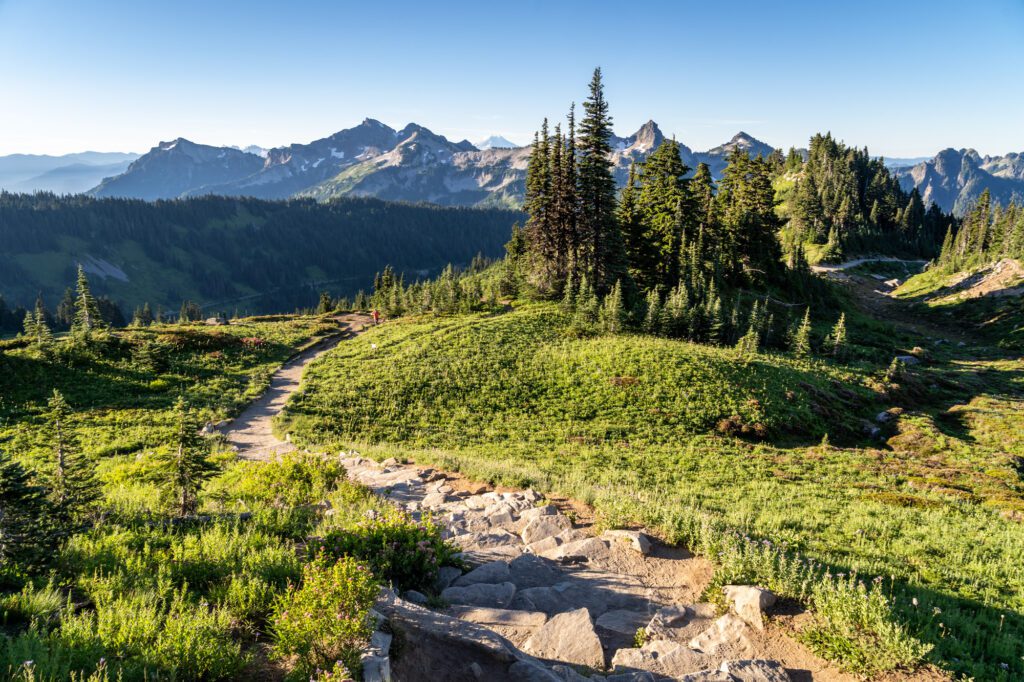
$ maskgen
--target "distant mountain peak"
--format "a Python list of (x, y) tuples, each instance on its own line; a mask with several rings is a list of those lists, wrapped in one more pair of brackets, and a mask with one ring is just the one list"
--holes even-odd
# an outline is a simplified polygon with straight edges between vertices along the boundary
[(521, 146), (510, 141), (506, 138), (500, 135), (491, 135), (486, 139), (473, 145), (478, 149), (483, 150), (498, 148), (516, 149)]

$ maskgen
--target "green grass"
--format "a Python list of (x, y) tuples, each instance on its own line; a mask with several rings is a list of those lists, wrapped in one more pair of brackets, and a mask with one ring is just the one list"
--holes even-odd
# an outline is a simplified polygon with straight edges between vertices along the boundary
[[(1006, 437), (1017, 429), (1024, 363), (994, 359), (971, 362), (949, 355), (907, 373), (898, 386), (880, 379), (885, 366), (866, 363), (842, 366), (772, 354), (743, 357), (735, 351), (661, 339), (626, 336), (577, 339), (564, 336), (566, 320), (554, 305), (525, 305), (507, 314), (399, 320), (343, 345), (314, 367), (277, 427), (301, 443), (332, 448), (354, 446), (373, 456), (398, 455), (460, 471), (477, 479), (571, 495), (595, 506), (602, 524), (644, 523), (715, 558), (729, 532), (767, 539), (840, 572), (884, 577), (896, 621), (934, 648), (930, 659), (946, 668), (985, 679), (1010, 679), (1009, 674), (1024, 674), (1024, 529), (1014, 515), (1021, 507), (1020, 440)], [(862, 671), (900, 658), (905, 642), (896, 638), (889, 649), (861, 641), (853, 655), (834, 643), (853, 618), (821, 595), (825, 619), (835, 618), (817, 647)], [(857, 435), (861, 422), (894, 403), (907, 405), (908, 413), (888, 435), (900, 439), (895, 447), (869, 444)], [(774, 561), (719, 566), (720, 574), (777, 583), (781, 592), (801, 592)], [(828, 431), (847, 447), (816, 445)], [(745, 431), (746, 440), (725, 435)], [(913, 436), (915, 425), (928, 437)]]
[[(59, 341), (49, 350), (13, 347), (0, 353), (0, 446), (36, 472), (47, 472), (53, 460), (42, 410), (51, 391), (58, 387), (76, 410), (72, 427), (87, 454), (95, 458), (103, 496), (93, 525), (48, 549), (53, 561), (44, 572), (29, 574), (17, 566), (4, 565), (0, 580), (0, 678), (37, 681), (220, 679), (309, 678), (309, 670), (287, 657), (268, 672), (267, 658), (274, 658), (280, 634), (271, 622), (278, 604), (301, 583), (309, 559), (308, 537), (342, 533), (355, 545), (379, 531), (365, 513), (371, 509), (382, 515), (385, 503), (349, 481), (339, 461), (297, 453), (272, 462), (241, 461), (212, 442), (219, 473), (202, 490), (200, 512), (209, 518), (174, 523), (163, 505), (156, 469), (158, 454), (170, 445), (173, 400), (182, 393), (206, 420), (229, 417), (265, 389), (270, 373), (294, 352), (338, 327), (326, 317), (251, 318), (228, 327), (162, 325), (102, 335), (88, 344)], [(363, 634), (369, 621), (364, 601), (330, 609), (330, 626)], [(392, 576), (360, 570), (369, 595)], [(308, 637), (323, 637), (320, 624), (307, 627)]]

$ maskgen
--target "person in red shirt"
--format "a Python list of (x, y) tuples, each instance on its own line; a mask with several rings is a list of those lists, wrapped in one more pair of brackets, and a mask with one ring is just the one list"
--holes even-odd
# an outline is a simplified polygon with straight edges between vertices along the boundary
[(378, 310), (374, 308), (371, 314), (375, 325), (379, 325), (380, 318), (380, 314)]

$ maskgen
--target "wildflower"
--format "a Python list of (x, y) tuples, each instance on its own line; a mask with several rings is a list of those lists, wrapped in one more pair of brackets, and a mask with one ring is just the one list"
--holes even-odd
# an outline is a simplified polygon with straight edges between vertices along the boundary
[(31, 668), (34, 664), (34, 660), (28, 660), (24, 661), (23, 666), (27, 668)]
[(918, 605), (918, 600), (915, 596), (911, 601), (912, 605), (916, 608)]
[(938, 607), (933, 607), (933, 615), (940, 615), (942, 612), (940, 608)]

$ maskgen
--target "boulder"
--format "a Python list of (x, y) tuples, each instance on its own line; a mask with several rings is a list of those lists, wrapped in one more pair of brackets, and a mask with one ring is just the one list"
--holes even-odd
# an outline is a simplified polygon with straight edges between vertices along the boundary
[(620, 609), (607, 611), (596, 619), (596, 627), (620, 634), (632, 636), (636, 634), (637, 630), (645, 626), (649, 619), (647, 613)]
[(747, 624), (737, 615), (729, 613), (716, 620), (711, 627), (690, 641), (688, 646), (692, 649), (702, 652), (710, 656), (718, 656), (729, 655), (739, 657), (752, 655), (753, 651), (751, 640), (752, 632)]
[(555, 548), (541, 553), (543, 557), (564, 563), (577, 562), (587, 562), (605, 558), (610, 555), (610, 547), (607, 541), (597, 538), (589, 537), (582, 539), (562, 544)]
[(732, 605), (736, 613), (748, 624), (756, 629), (763, 630), (764, 626), (763, 619), (764, 610), (776, 603), (776, 596), (767, 589), (753, 586), (741, 585), (728, 585), (724, 587), (725, 597)]
[(408, 601), (418, 605), (424, 605), (428, 603), (428, 597), (419, 591), (413, 590), (409, 590), (403, 593), (403, 598)]
[(630, 547), (640, 554), (645, 556), (650, 554), (653, 545), (648, 535), (638, 531), (628, 530), (608, 530), (601, 536), (606, 539), (623, 541), (628, 543)]
[(508, 581), (497, 584), (491, 584), (481, 583), (459, 587), (449, 587), (442, 591), (441, 598), (450, 603), (455, 604), (499, 608), (504, 608), (512, 602), (516, 592), (516, 586)]
[(553, 672), (537, 661), (529, 660), (522, 660), (516, 662), (509, 667), (509, 676), (507, 679), (519, 682), (561, 682), (561, 679)]
[(509, 562), (510, 576), (509, 581), (514, 583), (519, 590), (536, 587), (549, 586), (564, 580), (564, 573), (556, 567), (554, 563), (546, 559), (530, 554), (523, 554)]
[(439, 592), (450, 586), (456, 579), (462, 575), (461, 569), (451, 566), (444, 566), (438, 569), (438, 575), (435, 581), (435, 589)]
[(556, 507), (552, 505), (547, 505), (539, 507), (532, 507), (521, 512), (520, 516), (520, 520), (527, 522), (531, 521), (536, 518), (543, 516), (552, 516), (558, 514), (558, 511)]
[(743, 660), (729, 660), (722, 663), (720, 670), (736, 682), (791, 682), (791, 677), (784, 667), (776, 661), (760, 659), (747, 659)]
[(590, 682), (591, 678), (586, 677), (582, 675), (573, 668), (566, 665), (553, 665), (550, 670), (563, 682)]
[(706, 667), (712, 662), (709, 658), (676, 642), (665, 640), (651, 640), (639, 649), (635, 648), (618, 649), (613, 658), (612, 665), (616, 672), (634, 670), (645, 670), (675, 678)]
[(510, 577), (509, 563), (504, 561), (497, 561), (484, 564), (457, 578), (452, 584), (460, 587), (480, 583), (495, 583), (508, 582)]
[(557, 535), (565, 530), (571, 528), (571, 521), (565, 516), (561, 514), (547, 515), (539, 516), (529, 521), (521, 532), (522, 542), (528, 545), (543, 539)]
[(511, 671), (512, 666), (521, 661), (527, 662), (516, 671), (535, 669), (539, 662), (516, 649), (509, 641), (485, 627), (428, 610), (395, 597), (388, 590), (375, 606), (404, 644), (402, 654), (391, 661), (391, 675), (398, 680), (443, 680), (450, 682), (486, 680), (535, 679), (545, 682), (557, 682), (558, 677), (521, 677)]
[(604, 652), (600, 641), (593, 627), (590, 615), (586, 608), (580, 608), (575, 610), (561, 613), (553, 617), (524, 643), (523, 650), (539, 657), (562, 662), (600, 668), (604, 667)]

